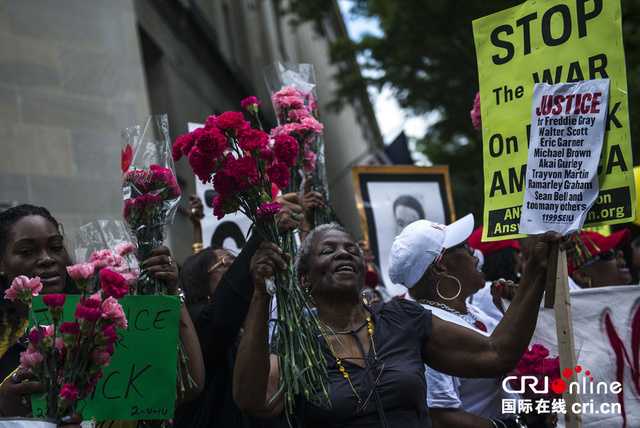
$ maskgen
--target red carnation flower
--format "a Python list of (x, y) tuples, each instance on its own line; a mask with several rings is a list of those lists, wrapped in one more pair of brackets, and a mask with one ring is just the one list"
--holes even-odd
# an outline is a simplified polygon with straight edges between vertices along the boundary
[(215, 125), (223, 134), (228, 135), (235, 136), (238, 129), (243, 127), (245, 123), (243, 114), (238, 112), (234, 112), (230, 111), (222, 114), (215, 119)]
[(297, 141), (292, 137), (286, 134), (280, 134), (275, 138), (274, 147), (274, 153), (277, 159), (282, 162), (288, 167), (290, 167), (294, 165), (297, 159), (299, 150), (299, 145)]
[(245, 109), (246, 109), (251, 105), (259, 105), (262, 103), (260, 102), (259, 102), (255, 96), (250, 96), (241, 101), (241, 107)]
[(62, 388), (60, 394), (61, 398), (66, 401), (69, 402), (73, 403), (77, 401), (78, 395), (78, 391), (75, 385), (71, 383), (66, 383)]
[(281, 189), (283, 189), (287, 187), (289, 183), (289, 167), (285, 164), (281, 162), (276, 162), (269, 166), (266, 171), (271, 180)]
[(276, 202), (268, 202), (270, 203), (265, 203), (260, 206), (257, 211), (256, 214), (258, 218), (271, 218), (281, 210), (281, 205)]
[(73, 322), (62, 322), (59, 328), (59, 332), (61, 335), (70, 334), (76, 336), (79, 332), (79, 327), (77, 323)]
[(49, 308), (60, 307), (64, 305), (66, 298), (66, 294), (47, 294), (42, 296), (43, 303)]
[(215, 190), (221, 195), (227, 196), (239, 190), (239, 184), (237, 179), (233, 176), (226, 170), (219, 170), (213, 178), (213, 185)]
[(83, 306), (78, 303), (76, 309), (76, 311), (74, 315), (76, 319), (86, 321), (90, 323), (93, 323), (100, 319), (102, 315), (102, 310)]
[(185, 135), (185, 139), (182, 148), (182, 153), (187, 157), (194, 146), (196, 141), (200, 134), (204, 132), (204, 128), (201, 127), (196, 129), (190, 133)]
[(240, 158), (233, 160), (229, 162), (229, 174), (234, 177), (238, 180), (241, 180), (245, 178), (249, 178), (249, 180), (254, 180), (257, 176), (257, 168), (254, 160), (252, 156), (245, 156)]
[(226, 214), (224, 211), (225, 196), (223, 195), (219, 195), (213, 199), (212, 204), (213, 210), (213, 214), (216, 216), (218, 220), (222, 219)]
[(215, 158), (201, 151), (196, 147), (191, 152), (189, 155), (189, 163), (195, 174), (204, 184), (208, 183), (211, 179), (211, 175), (215, 168)]
[(260, 159), (266, 160), (267, 162), (271, 163), (273, 159), (274, 155), (273, 150), (269, 149), (262, 149), (260, 153)]
[(243, 150), (248, 151), (259, 148), (263, 148), (267, 146), (269, 142), (269, 136), (264, 131), (260, 130), (246, 130), (242, 135), (239, 140), (238, 144)]
[(126, 282), (125, 278), (121, 275), (108, 269), (102, 269), (100, 272), (100, 279), (102, 284), (102, 288), (106, 295), (113, 297), (117, 299), (123, 298), (129, 290), (129, 286), (125, 284)]
[(207, 131), (211, 130), (214, 126), (215, 127), (216, 116), (212, 115), (208, 117), (205, 123), (204, 130)]
[(226, 145), (227, 141), (225, 136), (216, 128), (213, 128), (208, 131), (202, 133), (196, 141), (196, 146), (201, 152), (206, 153), (213, 158), (216, 158), (222, 155), (226, 149)]

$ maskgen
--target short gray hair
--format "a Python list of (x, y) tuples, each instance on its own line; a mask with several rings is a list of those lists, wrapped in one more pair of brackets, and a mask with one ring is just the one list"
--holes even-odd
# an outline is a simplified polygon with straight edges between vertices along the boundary
[[(324, 224), (316, 227), (310, 232), (298, 248), (294, 265), (294, 273), (297, 278), (307, 273), (309, 269), (309, 258), (311, 250), (311, 243), (314, 238), (321, 233), (328, 230), (334, 230), (342, 232), (348, 235), (351, 239), (355, 240), (349, 229), (335, 222)], [(358, 246), (362, 259), (363, 257), (363, 253), (359, 246)]]

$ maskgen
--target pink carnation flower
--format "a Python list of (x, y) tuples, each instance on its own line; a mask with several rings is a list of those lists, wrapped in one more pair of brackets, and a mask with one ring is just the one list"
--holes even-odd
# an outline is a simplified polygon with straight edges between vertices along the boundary
[(29, 345), (26, 351), (20, 353), (20, 364), (19, 369), (25, 369), (23, 370), (29, 369), (40, 363), (42, 363), (43, 357), (40, 351), (33, 345)]
[(123, 329), (127, 329), (128, 325), (127, 321), (126, 316), (122, 307), (117, 300), (112, 297), (108, 297), (103, 303), (101, 308), (103, 313), (102, 314), (102, 318), (111, 320), (118, 328)]
[(105, 293), (109, 296), (119, 299), (123, 298), (129, 290), (129, 288), (126, 284), (125, 278), (121, 275), (109, 269), (103, 269), (100, 273), (100, 279), (102, 284), (102, 288)]
[(295, 109), (290, 111), (289, 113), (289, 117), (288, 117), (290, 121), (300, 121), (305, 118), (310, 117), (311, 117), (311, 113), (305, 109), (303, 108), (301, 109)]
[(116, 245), (115, 250), (116, 253), (121, 256), (125, 256), (127, 254), (133, 253), (135, 249), (135, 245), (134, 244), (130, 242), (120, 244)]
[(89, 262), (90, 263), (82, 263), (66, 267), (68, 273), (71, 278), (75, 280), (81, 279), (85, 279), (93, 276), (95, 271), (95, 267), (93, 263)]
[(78, 391), (76, 387), (76, 386), (71, 383), (66, 383), (62, 388), (60, 393), (60, 397), (64, 400), (71, 403), (77, 402), (76, 401), (78, 397)]
[[(106, 267), (121, 266), (126, 265), (125, 259), (121, 256), (115, 253), (110, 249), (104, 249), (95, 252), (90, 256), (89, 263), (93, 264), (95, 270), (102, 269)], [(132, 202), (136, 208), (140, 208), (144, 205), (139, 198), (134, 198)], [(87, 271), (91, 268), (86, 267)], [(90, 274), (93, 275), (93, 272)], [(126, 206), (126, 200), (125, 203)]]
[(134, 285), (137, 280), (139, 276), (139, 271), (137, 270), (133, 269), (125, 272), (117, 272), (122, 275), (125, 280), (125, 285), (130, 288)]
[(272, 96), (273, 100), (276, 105), (280, 103), (280, 100), (284, 97), (291, 97), (289, 96), (301, 97), (301, 92), (294, 86), (286, 86), (288, 87), (284, 87), (277, 92)]
[(15, 278), (14, 279), (10, 287), (5, 292), (5, 298), (15, 302), (16, 298), (26, 302), (31, 302), (32, 296), (38, 296), (42, 289), (42, 285), (39, 277), (29, 278), (26, 276), (22, 275)]
[(309, 130), (314, 134), (321, 134), (323, 130), (323, 124), (313, 117), (308, 117), (301, 120), (301, 125), (308, 129)]
[(275, 106), (278, 109), (284, 108), (291, 109), (300, 109), (304, 107), (303, 100), (298, 96), (283, 96), (278, 99)]
[(97, 364), (103, 367), (105, 367), (109, 365), (111, 361), (111, 356), (107, 352), (94, 348), (91, 353), (91, 359)]
[(305, 149), (303, 152), (304, 162), (302, 166), (302, 170), (304, 174), (309, 174), (314, 171), (317, 157), (315, 153), (309, 149)]

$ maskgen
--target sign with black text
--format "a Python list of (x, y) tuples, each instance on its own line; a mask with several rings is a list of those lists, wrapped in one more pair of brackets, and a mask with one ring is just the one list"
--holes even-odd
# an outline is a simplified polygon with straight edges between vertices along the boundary
[(531, 0), (519, 5), (474, 21), (473, 26), (478, 65), (482, 126), (485, 200), (483, 222), (483, 240), (488, 241), (519, 237), (520, 220), (526, 180), (534, 86), (538, 83), (554, 84), (599, 79), (610, 79), (610, 87), (604, 141), (598, 166), (599, 194), (586, 217), (584, 227), (630, 222), (636, 218), (636, 202), (629, 127), (627, 82), (621, 23), (620, 0)]
[[(178, 336), (180, 309), (180, 299), (175, 296), (127, 296), (119, 301), (122, 306), (128, 321), (128, 328), (124, 330), (117, 329), (120, 338), (115, 344), (115, 352), (111, 359), (111, 364), (103, 369), (103, 378), (99, 380), (95, 389), (84, 401), (78, 403), (78, 411), (82, 413), (85, 420), (90, 420), (93, 416), (97, 421), (112, 420), (169, 419), (173, 417), (176, 393)], [(73, 315), (80, 297), (79, 295), (68, 295), (64, 307), (63, 321), (74, 321)], [(47, 310), (39, 296), (34, 301), (34, 311), (39, 322), (43, 325), (52, 324)], [(41, 394), (35, 394), (31, 397), (35, 416), (40, 418), (43, 414), (44, 400), (37, 400)]]
[(534, 88), (530, 138), (524, 197), (520, 225), (520, 233), (537, 234), (552, 230), (564, 235), (582, 229), (588, 210), (597, 199), (599, 187), (597, 170), (603, 142), (609, 89), (609, 78), (571, 83), (562, 83), (554, 85), (539, 82)]

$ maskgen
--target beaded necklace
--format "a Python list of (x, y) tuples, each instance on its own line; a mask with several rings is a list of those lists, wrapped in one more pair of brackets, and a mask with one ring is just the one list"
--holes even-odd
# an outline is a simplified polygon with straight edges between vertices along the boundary
[[(348, 373), (342, 364), (341, 360), (338, 357), (332, 345), (330, 340), (325, 339), (335, 359), (340, 371), (344, 377), (348, 382), (359, 403), (360, 403), (361, 399), (360, 395), (358, 394), (351, 381)], [(367, 330), (369, 334), (370, 339), (372, 348), (374, 353), (374, 359), (377, 360), (377, 354), (373, 338), (373, 330), (370, 316), (366, 317)], [(330, 332), (323, 332), (323, 335), (332, 334), (340, 344), (347, 354), (350, 355), (346, 348), (338, 338), (336, 333), (326, 324), (320, 321), (322, 325), (326, 327)]]
[[(487, 332), (487, 328), (485, 324), (479, 320), (477, 318), (471, 311), (468, 311), (467, 314), (463, 314), (456, 310), (446, 305), (441, 303), (424, 299), (422, 300), (418, 300), (418, 303), (425, 304), (432, 306), (437, 307), (453, 314), (457, 316), (466, 321), (466, 322), (484, 332)], [(465, 315), (467, 315), (474, 320), (473, 322), (469, 321)]]

